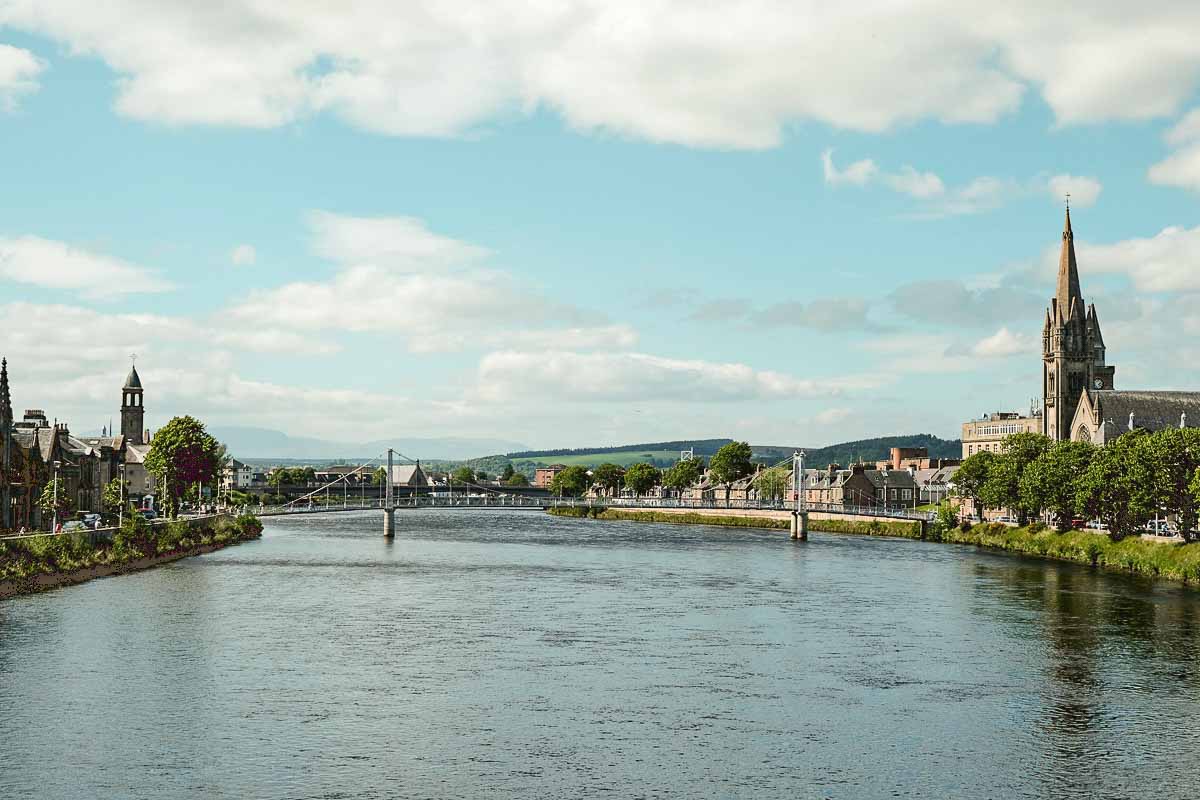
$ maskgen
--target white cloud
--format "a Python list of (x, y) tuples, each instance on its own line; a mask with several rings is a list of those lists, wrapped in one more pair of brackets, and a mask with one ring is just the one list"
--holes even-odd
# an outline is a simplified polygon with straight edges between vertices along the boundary
[(308, 216), (315, 252), (338, 263), (336, 272), (330, 279), (295, 282), (272, 289), (253, 292), (228, 310), (228, 316), (240, 324), (262, 325), (279, 330), (371, 332), (402, 334), (412, 352), (436, 352), (473, 347), (523, 346), (532, 342), (558, 347), (630, 346), (637, 335), (628, 325), (613, 325), (598, 314), (553, 300), (507, 271), (477, 265), (488, 253), (487, 249), (432, 233), (421, 220), (407, 217), (351, 217), (316, 211)]
[(95, 253), (64, 243), (32, 236), (0, 237), (0, 278), (49, 289), (77, 291), (89, 298), (109, 298), (128, 294), (165, 291), (174, 287), (156, 271), (112, 257)]
[(1075, 176), (1068, 174), (1059, 174), (1049, 178), (1046, 185), (1049, 193), (1056, 200), (1062, 200), (1069, 195), (1070, 203), (1077, 207), (1090, 207), (1096, 202), (1102, 190), (1102, 185), (1097, 179), (1089, 177)]
[(111, 0), (11, 0), (0, 8), (0, 23), (65, 42), (69, 53), (101, 57), (117, 75), (117, 110), (132, 117), (176, 124), (282, 125), (325, 111), (363, 129), (394, 135), (464, 135), (505, 114), (553, 109), (575, 128), (706, 147), (761, 148), (777, 145), (789, 123), (810, 120), (849, 130), (877, 132), (929, 118), (947, 123), (988, 123), (1017, 109), (1027, 88), (1039, 92), (1061, 124), (1156, 117), (1176, 113), (1198, 86), (1200, 51), (1194, 45), (1200, 9), (1192, 2), (1057, 6), (1031, 0), (989, 5), (942, 0), (906, 4), (881, 0), (835, 5), (812, 0), (723, 0), (699, 5), (678, 0), (545, 3), (503, 0), (482, 4), (458, 0), (359, 0), (341, 4)]
[(17, 107), (18, 99), (22, 96), (35, 92), (39, 87), (37, 79), (45, 68), (45, 64), (29, 51), (0, 43), (0, 111), (12, 111)]
[(970, 350), (973, 355), (984, 358), (993, 358), (1006, 357), (1021, 354), (1029, 354), (1037, 352), (1038, 344), (1033, 336), (1025, 333), (1014, 333), (1006, 327), (1002, 327), (995, 333), (977, 342)]
[(247, 244), (240, 244), (233, 249), (230, 254), (230, 259), (231, 263), (237, 266), (252, 265), (256, 262), (257, 255), (254, 246)]
[(876, 176), (878, 169), (873, 160), (865, 159), (855, 162), (840, 170), (834, 165), (832, 157), (833, 149), (826, 149), (822, 154), (822, 159), (824, 179), (827, 184), (834, 186), (844, 185), (865, 186)]
[[(1146, 238), (1132, 238), (1105, 245), (1075, 243), (1081, 271), (1127, 275), (1138, 290), (1148, 292), (1196, 292), (1200, 287), (1196, 277), (1200, 274), (1200, 226), (1193, 228), (1167, 227), (1154, 236)], [(1048, 271), (1057, 263), (1058, 247), (1046, 249), (1042, 262)]]
[(1200, 142), (1188, 145), (1176, 151), (1162, 161), (1151, 166), (1147, 173), (1148, 180), (1154, 184), (1200, 191)]
[(536, 397), (567, 401), (611, 401), (650, 402), (664, 400), (692, 402), (746, 401), (798, 397), (835, 396), (848, 392), (871, 389), (882, 383), (880, 376), (857, 376), (803, 379), (777, 372), (757, 370), (745, 364), (674, 359), (639, 353), (582, 353), (549, 350), (537, 352), (505, 351), (486, 354), (479, 366), (479, 392), (486, 398), (500, 401)]
[(814, 421), (821, 425), (833, 425), (849, 418), (852, 413), (850, 409), (844, 408), (831, 408), (817, 413), (814, 417)]
[(351, 265), (367, 265), (411, 272), (425, 271), (434, 272), (446, 267), (475, 261), (489, 254), (486, 249), (430, 232), (422, 219), (401, 216), (358, 217), (313, 210), (308, 216), (308, 223), (312, 232), (312, 246), (315, 253), (334, 262)]
[(939, 176), (931, 172), (920, 172), (911, 166), (906, 165), (898, 172), (884, 176), (884, 181), (895, 191), (920, 199), (941, 196), (945, 191), (945, 185)]

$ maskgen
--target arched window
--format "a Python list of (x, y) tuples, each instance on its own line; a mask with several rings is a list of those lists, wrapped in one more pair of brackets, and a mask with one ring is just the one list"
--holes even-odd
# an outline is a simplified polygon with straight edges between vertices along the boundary
[(1091, 433), (1085, 425), (1081, 425), (1077, 430), (1075, 437), (1075, 441), (1082, 442), (1091, 442)]

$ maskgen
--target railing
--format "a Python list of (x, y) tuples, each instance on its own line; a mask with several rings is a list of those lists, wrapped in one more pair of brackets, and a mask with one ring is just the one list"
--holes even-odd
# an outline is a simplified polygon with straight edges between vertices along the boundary
[[(516, 509), (542, 509), (560, 507), (606, 508), (657, 508), (715, 510), (752, 510), (793, 511), (793, 504), (781, 501), (745, 500), (696, 500), (673, 498), (541, 498), (518, 495), (464, 495), (452, 497), (417, 496), (395, 501), (392, 507), (398, 510), (434, 508), (487, 509), (499, 510)], [(837, 504), (809, 503), (804, 510), (812, 512), (930, 521), (935, 514), (903, 507), (851, 506)], [(371, 510), (379, 510), (385, 507), (384, 501), (380, 499), (364, 503), (323, 504), (251, 507), (246, 509), (260, 516), (271, 516)]]
[[(99, 541), (110, 541), (115, 533), (120, 529), (116, 525), (98, 528), (78, 528), (70, 530), (61, 530), (56, 532), (38, 531), (0, 536), (0, 541), (16, 541), (35, 538), (82, 534), (87, 536), (91, 544), (95, 544)], [(212, 514), (179, 517), (179, 521), (188, 521), (215, 518), (240, 513), (236, 509)], [(150, 525), (164, 525), (172, 520), (165, 518), (155, 518), (146, 522)]]

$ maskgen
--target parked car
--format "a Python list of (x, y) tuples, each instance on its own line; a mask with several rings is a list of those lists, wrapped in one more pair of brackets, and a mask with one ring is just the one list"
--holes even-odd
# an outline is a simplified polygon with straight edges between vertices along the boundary
[(83, 522), (86, 527), (93, 530), (101, 527), (102, 521), (101, 515), (97, 513), (86, 513), (81, 516), (80, 521)]
[(70, 532), (75, 531), (86, 530), (89, 528), (82, 521), (76, 520), (72, 520), (64, 523), (61, 527), (62, 532)]
[(1000, 523), (1008, 525), (1015, 525), (1019, 521), (1014, 517), (1005, 515), (998, 517), (993, 521)]
[(1086, 527), (1087, 523), (1086, 519), (1080, 518), (1072, 518), (1070, 523), (1070, 527), (1074, 530), (1082, 530)]
[(154, 520), (158, 518), (157, 512), (153, 510), (143, 510), (139, 512), (143, 519), (149, 521)]

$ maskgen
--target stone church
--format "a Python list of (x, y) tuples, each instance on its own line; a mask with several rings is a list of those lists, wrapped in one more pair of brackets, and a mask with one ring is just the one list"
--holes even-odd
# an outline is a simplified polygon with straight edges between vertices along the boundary
[(1106, 364), (1106, 350), (1095, 306), (1085, 304), (1081, 292), (1070, 215), (1068, 207), (1062, 239), (1055, 294), (1046, 312), (1043, 333), (1043, 433), (1055, 440), (1075, 440), (1103, 444), (1136, 427), (1151, 431), (1167, 427), (1200, 427), (1200, 392), (1160, 391), (1120, 391), (1115, 389), (1115, 367)]

